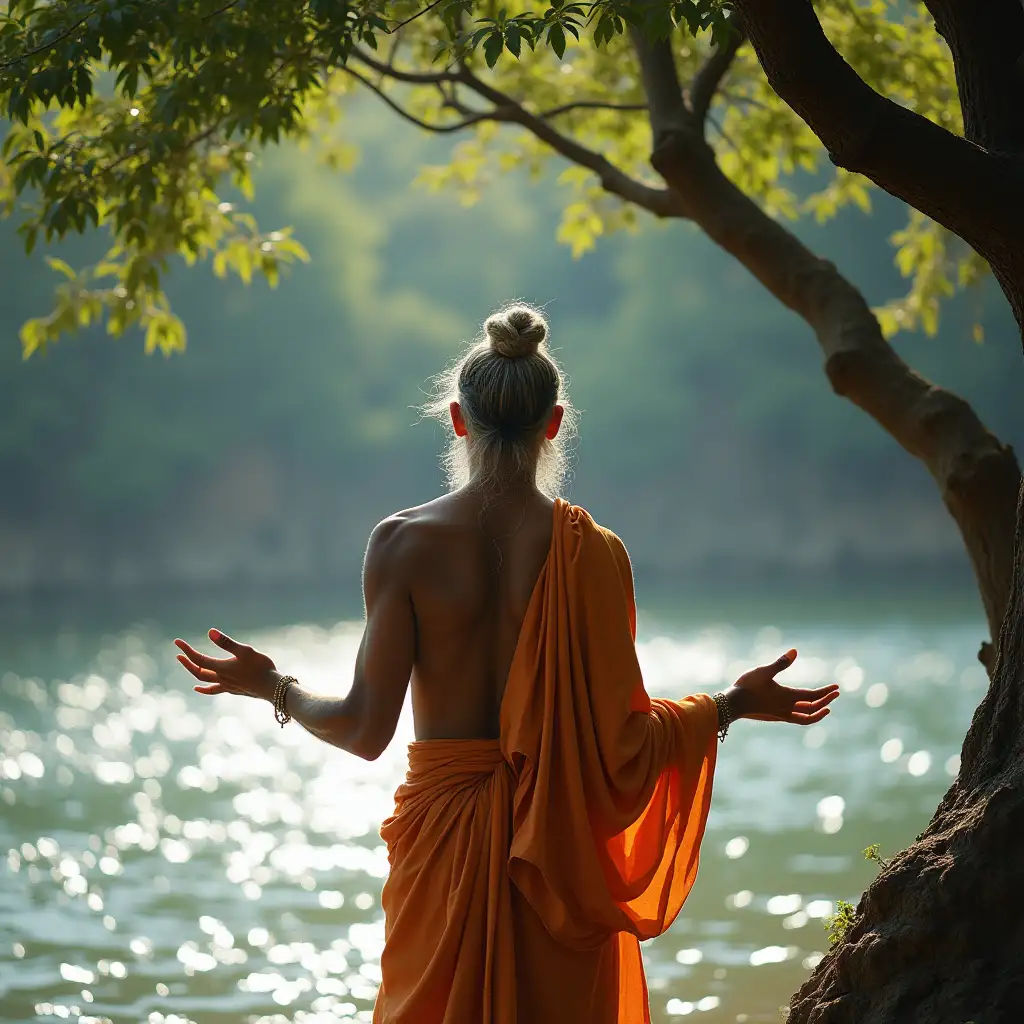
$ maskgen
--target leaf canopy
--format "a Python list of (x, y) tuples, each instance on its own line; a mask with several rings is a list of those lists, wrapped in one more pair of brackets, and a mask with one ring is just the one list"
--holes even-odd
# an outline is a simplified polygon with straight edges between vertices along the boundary
[[(163, 284), (174, 260), (209, 261), (216, 275), (264, 276), (273, 286), (283, 270), (309, 256), (287, 229), (265, 231), (233, 200), (252, 196), (252, 165), (262, 148), (287, 141), (314, 144), (322, 157), (342, 166), (352, 160), (337, 120), (354, 91), (367, 88), (424, 129), (465, 134), (447, 164), (422, 168), (421, 182), (431, 188), (455, 188), (467, 204), (475, 201), (492, 175), (523, 167), (538, 177), (553, 154), (552, 133), (576, 146), (556, 180), (567, 190), (558, 238), (581, 256), (609, 231), (637, 228), (643, 209), (608, 191), (592, 160), (571, 159), (573, 152), (596, 154), (605, 165), (641, 184), (661, 188), (649, 165), (651, 133), (629, 31), (671, 39), (680, 79), (690, 90), (733, 30), (721, 0), (599, 0), (587, 4), (525, 0), (517, 11), (474, 0), (336, 2), (330, 0), (10, 0), (0, 19), (0, 104), (9, 122), (0, 152), (0, 214), (16, 218), (26, 248), (99, 229), (110, 239), (101, 259), (79, 270), (51, 257), (58, 281), (50, 314), (27, 322), (21, 336), (26, 356), (81, 326), (103, 321), (112, 335), (139, 327), (149, 351), (182, 349), (186, 331), (168, 303)], [(772, 92), (749, 46), (741, 46), (710, 98), (706, 125), (718, 162), (727, 175), (775, 217), (827, 219), (847, 205), (870, 211), (870, 182), (824, 165), (822, 148), (807, 126)], [(822, 0), (820, 14), (825, 32), (869, 84), (955, 132), (961, 128), (950, 56), (922, 5), (885, 0)], [(934, 223), (911, 212), (906, 228), (893, 236), (897, 262), (910, 284), (908, 294), (879, 310), (886, 331), (921, 327), (934, 334), (943, 298), (976, 282), (986, 271), (982, 261)]]

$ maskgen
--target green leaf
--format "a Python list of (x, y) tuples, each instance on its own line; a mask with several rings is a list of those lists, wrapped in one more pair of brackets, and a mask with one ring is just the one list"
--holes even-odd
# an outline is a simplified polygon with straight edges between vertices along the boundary
[(564, 56), (566, 45), (566, 39), (564, 31), (560, 24), (555, 23), (548, 29), (547, 39), (557, 57), (560, 59)]
[(521, 31), (518, 25), (513, 22), (507, 27), (505, 35), (505, 44), (510, 52), (517, 58), (520, 58), (522, 41)]
[(487, 37), (483, 46), (483, 50), (486, 63), (489, 68), (494, 67), (504, 47), (505, 40), (499, 31), (492, 31)]
[(68, 279), (73, 281), (77, 278), (77, 274), (71, 266), (63, 260), (52, 256), (47, 255), (43, 258), (50, 268), (60, 273)]

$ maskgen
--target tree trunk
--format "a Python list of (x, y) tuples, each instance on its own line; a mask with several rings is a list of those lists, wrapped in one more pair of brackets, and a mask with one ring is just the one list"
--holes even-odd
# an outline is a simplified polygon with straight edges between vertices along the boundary
[[(695, 222), (714, 242), (744, 265), (776, 298), (799, 315), (812, 328), (825, 359), (824, 369), (835, 392), (863, 409), (904, 448), (925, 464), (959, 529), (977, 581), (991, 636), (996, 638), (1006, 610), (1009, 593), (1017, 496), (1022, 479), (1015, 453), (988, 430), (965, 399), (917, 375), (885, 340), (877, 319), (861, 293), (831, 263), (817, 256), (789, 231), (766, 213), (723, 174), (692, 115), (684, 103), (669, 43), (653, 42), (634, 32), (633, 41), (641, 70), (654, 138), (652, 165), (677, 195), (685, 216)], [(993, 666), (993, 646), (983, 642), (978, 656), (990, 674)]]
[(911, 846), (894, 857), (865, 892), (858, 907), (855, 923), (792, 999), (788, 1024), (967, 1024), (1016, 1024), (1024, 1019), (1024, 918), (1018, 901), (1024, 890), (1024, 543), (1024, 487), (1020, 496), (1010, 606), (1001, 632), (991, 686), (977, 710), (963, 747), (961, 771), (924, 832)]
[(843, 59), (824, 35), (811, 0), (734, 0), (733, 6), (755, 48), (763, 70), (775, 91), (813, 130), (837, 166), (865, 175), (879, 186), (957, 234), (987, 260), (1010, 305), (1020, 328), (1024, 332), (1024, 137), (1020, 112), (1024, 97), (1024, 7), (1019, 0), (987, 0), (983, 5), (964, 0), (923, 0), (952, 47), (966, 136), (960, 137), (872, 90)]
[[(963, 746), (960, 772), (922, 835), (888, 863), (863, 895), (852, 926), (791, 1001), (789, 1024), (969, 1024), (1016, 1024), (1024, 1019), (1024, 917), (1018, 905), (1024, 882), (1024, 486), (1018, 496), (1007, 611), (998, 636), (989, 690), (977, 709)], [(1024, 123), (1019, 115), (1024, 97), (1024, 6), (1017, 0), (924, 0), (953, 53), (966, 138), (958, 138), (872, 91), (841, 58), (823, 34), (810, 0), (736, 0), (735, 6), (771, 84), (816, 133), (836, 164), (861, 173), (966, 239), (989, 262), (1024, 335)]]

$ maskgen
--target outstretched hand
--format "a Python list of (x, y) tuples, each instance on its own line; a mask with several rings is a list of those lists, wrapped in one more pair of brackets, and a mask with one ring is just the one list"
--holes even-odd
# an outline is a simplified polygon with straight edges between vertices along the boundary
[(798, 655), (796, 649), (791, 649), (774, 663), (753, 669), (740, 676), (728, 693), (736, 709), (736, 717), (767, 721), (785, 722), (807, 726), (819, 722), (830, 713), (828, 705), (839, 695), (839, 687), (835, 684), (813, 689), (806, 689), (787, 687), (776, 681), (775, 676), (793, 663)]
[(248, 645), (237, 642), (216, 629), (210, 629), (208, 634), (211, 641), (232, 656), (225, 658), (216, 658), (200, 653), (182, 639), (175, 639), (174, 643), (182, 653), (177, 656), (178, 661), (204, 685), (193, 686), (196, 692), (211, 695), (222, 693), (232, 693), (271, 701), (277, 676), (275, 664), (270, 658)]

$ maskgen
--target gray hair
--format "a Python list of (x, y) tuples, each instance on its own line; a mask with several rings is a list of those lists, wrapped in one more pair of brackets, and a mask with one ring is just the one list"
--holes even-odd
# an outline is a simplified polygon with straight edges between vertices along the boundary
[[(484, 481), (506, 474), (533, 474), (537, 487), (552, 498), (561, 492), (566, 479), (570, 444), (575, 432), (576, 412), (568, 402), (566, 377), (547, 349), (548, 325), (543, 313), (531, 306), (517, 302), (498, 311), (486, 319), (482, 334), (457, 361), (434, 379), (434, 396), (423, 408), (424, 414), (438, 419), (449, 431), (449, 441), (441, 460), (451, 490), (467, 485), (472, 475)], [(453, 401), (459, 402), (467, 426), (468, 438), (455, 436), (448, 408)], [(546, 439), (544, 432), (556, 403), (564, 407), (562, 425), (556, 439)]]

